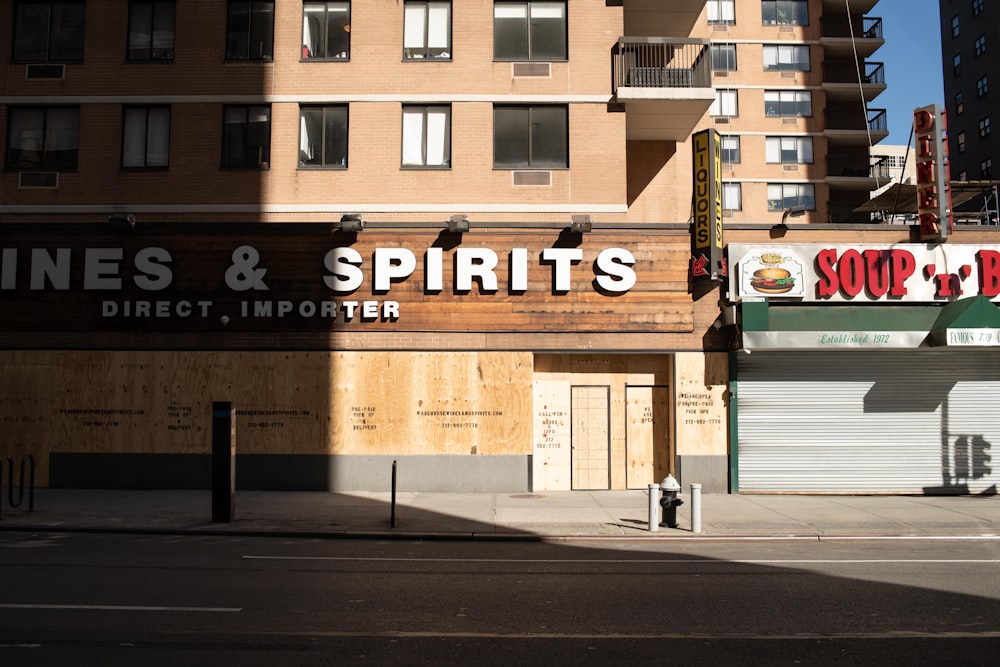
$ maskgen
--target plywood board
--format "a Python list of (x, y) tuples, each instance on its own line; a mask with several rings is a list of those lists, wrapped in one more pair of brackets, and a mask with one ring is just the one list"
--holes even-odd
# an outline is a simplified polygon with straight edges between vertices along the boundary
[(678, 353), (675, 357), (676, 390), (675, 395), (675, 423), (677, 455), (726, 455), (728, 450), (728, 408), (727, 404), (728, 372), (728, 353)]

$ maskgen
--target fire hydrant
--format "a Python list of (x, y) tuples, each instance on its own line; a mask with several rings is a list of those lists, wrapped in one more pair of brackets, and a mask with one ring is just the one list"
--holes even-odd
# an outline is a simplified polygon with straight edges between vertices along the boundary
[(661, 491), (660, 504), (663, 510), (663, 519), (660, 525), (665, 525), (671, 528), (677, 528), (677, 506), (683, 504), (683, 500), (677, 497), (681, 487), (677, 480), (670, 474), (660, 483)]

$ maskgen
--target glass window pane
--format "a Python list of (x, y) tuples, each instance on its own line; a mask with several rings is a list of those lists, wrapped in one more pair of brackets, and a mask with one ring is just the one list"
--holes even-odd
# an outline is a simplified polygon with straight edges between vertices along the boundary
[(404, 8), (404, 48), (422, 48), (426, 46), (424, 42), (427, 6), (421, 3), (407, 3)]
[(428, 109), (427, 120), (427, 134), (426, 141), (427, 149), (426, 164), (430, 166), (450, 166), (450, 126), (449, 119), (450, 113), (446, 108)]
[(566, 41), (566, 27), (564, 13), (565, 6), (561, 3), (532, 2), (530, 12), (530, 23), (529, 30), (531, 39), (529, 56), (533, 59), (565, 59), (567, 54)]
[(567, 126), (567, 111), (565, 107), (542, 107), (532, 108), (531, 119), (532, 165), (567, 166), (568, 145)]
[(494, 11), (494, 57), (498, 59), (528, 59), (528, 34), (527, 3), (496, 3)]
[(403, 109), (403, 131), (402, 164), (409, 166), (419, 166), (424, 164), (424, 109)]
[(156, 2), (153, 19), (152, 52), (152, 58), (173, 58), (175, 21), (175, 6), (173, 2)]
[(130, 108), (124, 110), (123, 128), (122, 166), (128, 168), (141, 167), (145, 165), (146, 115), (146, 109)]
[(61, 3), (57, 2), (52, 5), (50, 45), (50, 60), (58, 60), (78, 61), (83, 60), (85, 8), (84, 2), (71, 2)]
[(430, 48), (450, 48), (450, 30), (451, 18), (450, 20), (451, 8), (450, 3), (442, 2), (432, 2), (429, 7), (428, 28), (428, 42), (427, 46)]
[(248, 2), (230, 2), (228, 7), (227, 20), (227, 38), (226, 59), (245, 59), (249, 57), (250, 24), (250, 7)]
[(314, 107), (301, 107), (300, 112), (300, 127), (299, 160), (300, 166), (318, 166), (322, 164), (322, 139), (323, 119), (322, 108)]
[(134, 3), (130, 4), (129, 27), (129, 58), (142, 59), (149, 57), (152, 41), (150, 30), (152, 23), (153, 7), (152, 3)]
[(168, 167), (170, 127), (170, 108), (154, 107), (149, 110), (148, 115), (147, 154), (146, 165), (150, 167)]
[(527, 108), (496, 108), (494, 114), (494, 163), (498, 166), (524, 166), (529, 164), (530, 131), (529, 118), (529, 112)]
[(257, 0), (252, 3), (252, 14), (250, 28), (250, 59), (269, 59), (273, 58), (274, 5), (273, 0)]
[(43, 160), (44, 142), (44, 109), (25, 109), (15, 108), (10, 111), (8, 122), (8, 140), (7, 167), (12, 168), (31, 168), (41, 166)]
[(349, 3), (343, 2), (326, 3), (327, 15), (325, 28), (326, 32), (325, 47), (325, 53), (320, 57), (335, 58), (348, 58), (350, 53), (350, 18)]
[(14, 44), (13, 56), (15, 60), (48, 61), (49, 8), (47, 4), (21, 3), (16, 5), (15, 23), (13, 32)]
[(330, 107), (325, 110), (324, 135), (325, 133), (323, 164), (327, 166), (341, 166), (346, 167), (347, 150), (348, 146), (347, 137), (347, 107)]

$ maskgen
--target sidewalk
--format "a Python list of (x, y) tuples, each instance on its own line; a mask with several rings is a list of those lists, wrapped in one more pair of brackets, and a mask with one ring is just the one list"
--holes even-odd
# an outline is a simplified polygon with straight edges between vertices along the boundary
[(170, 490), (134, 491), (40, 489), (35, 491), (34, 512), (28, 512), (27, 491), (20, 507), (12, 509), (4, 496), (0, 531), (90, 531), (222, 534), (267, 534), (336, 537), (387, 537), (477, 539), (632, 538), (641, 539), (767, 538), (794, 537), (1000, 537), (1000, 497), (930, 496), (702, 495), (701, 533), (692, 533), (690, 494), (681, 494), (685, 504), (677, 510), (678, 527), (650, 531), (647, 491), (586, 491), (504, 494), (398, 493), (396, 501), (394, 526), (390, 525), (392, 510), (390, 493), (332, 493), (241, 491), (236, 493), (233, 522), (213, 523), (210, 490)]

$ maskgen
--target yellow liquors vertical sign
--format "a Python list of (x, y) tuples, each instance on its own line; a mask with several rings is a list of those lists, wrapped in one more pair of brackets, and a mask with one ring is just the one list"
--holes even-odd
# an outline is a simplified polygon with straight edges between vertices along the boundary
[(694, 280), (709, 280), (720, 281), (728, 274), (723, 253), (723, 222), (721, 164), (721, 137), (715, 129), (707, 129), (693, 135), (693, 223), (691, 231), (691, 275)]

